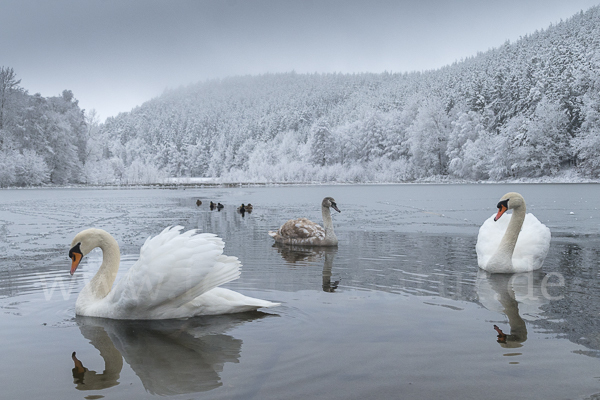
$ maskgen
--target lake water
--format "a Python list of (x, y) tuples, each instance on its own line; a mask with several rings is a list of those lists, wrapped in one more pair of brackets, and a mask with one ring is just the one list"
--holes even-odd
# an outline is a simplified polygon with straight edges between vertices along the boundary
[[(45, 189), (0, 191), (0, 385), (3, 399), (106, 399), (169, 397), (175, 399), (359, 399), (382, 398), (423, 399), (600, 399), (600, 184), (480, 185), (340, 185), (179, 189)], [(171, 224), (218, 234), (226, 241), (225, 254), (239, 257), (243, 264), (241, 278), (224, 286), (247, 295), (283, 303), (279, 307), (260, 312), (177, 321), (131, 322), (75, 317), (74, 306), (78, 292), (100, 263), (101, 252), (92, 252), (72, 278), (69, 274), (70, 261), (67, 255), (74, 234), (92, 225), (110, 231), (121, 246), (123, 270), (133, 265), (143, 241)], [(526, 198), (528, 209), (553, 231), (550, 251), (541, 271), (519, 275), (488, 275), (478, 270), (475, 249), (478, 227), (495, 212), (498, 199), (507, 191), (518, 191)], [(267, 233), (290, 218), (304, 216), (321, 223), (320, 202), (324, 196), (333, 196), (342, 212), (333, 216), (339, 248), (312, 250), (274, 246)], [(235, 211), (238, 204), (252, 202), (254, 211), (243, 216)], [(73, 351), (87, 370), (84, 374), (74, 371)], [(220, 212), (208, 210), (210, 200), (226, 205)], [(494, 324), (510, 336), (499, 344)]]

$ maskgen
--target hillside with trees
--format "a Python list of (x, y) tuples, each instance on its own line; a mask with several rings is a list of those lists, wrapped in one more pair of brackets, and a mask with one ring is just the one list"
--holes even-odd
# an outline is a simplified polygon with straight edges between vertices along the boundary
[[(0, 138), (0, 164), (19, 159), (28, 166), (38, 165), (44, 173), (29, 172), (39, 179), (25, 180), (23, 172), (13, 172), (17, 184), (80, 182), (85, 183), (150, 183), (169, 177), (216, 177), (226, 181), (263, 182), (396, 182), (449, 179), (498, 181), (525, 178), (558, 178), (562, 176), (600, 177), (600, 7), (595, 7), (543, 30), (437, 70), (410, 73), (308, 74), (289, 73), (234, 77), (203, 82), (170, 90), (134, 109), (99, 124), (92, 112), (82, 124), (82, 115), (68, 90), (61, 97), (44, 99), (18, 91), (12, 94), (28, 105), (23, 108), (5, 102), (1, 91)], [(28, 122), (43, 115), (46, 125)], [(0, 176), (0, 185), (8, 181)]]
[(21, 186), (47, 184), (64, 184), (82, 180), (81, 166), (85, 161), (86, 136), (87, 126), (84, 115), (71, 91), (65, 89), (60, 96), (45, 98), (38, 94), (30, 95), (20, 85), (20, 81), (12, 68), (0, 67), (0, 186)]

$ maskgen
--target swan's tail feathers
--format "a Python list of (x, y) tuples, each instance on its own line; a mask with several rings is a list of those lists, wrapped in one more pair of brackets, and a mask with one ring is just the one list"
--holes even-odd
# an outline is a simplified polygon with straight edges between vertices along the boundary
[(269, 303), (265, 305), (261, 305), (261, 307), (266, 308), (276, 307), (281, 305), (282, 304), (278, 302), (274, 302), (266, 301)]
[(269, 236), (270, 236), (274, 238), (277, 236), (278, 232), (276, 231), (268, 231)]
[(215, 315), (229, 313), (238, 313), (242, 312), (255, 311), (261, 308), (270, 308), (278, 306), (282, 304), (246, 296), (240, 293), (221, 287), (216, 287), (193, 300), (190, 304), (193, 307), (199, 312), (199, 315)]
[(247, 301), (243, 304), (241, 306), (245, 307), (249, 307), (253, 310), (256, 310), (260, 308), (269, 308), (276, 307), (281, 305), (281, 303), (273, 302), (266, 300), (259, 299), (246, 296)]

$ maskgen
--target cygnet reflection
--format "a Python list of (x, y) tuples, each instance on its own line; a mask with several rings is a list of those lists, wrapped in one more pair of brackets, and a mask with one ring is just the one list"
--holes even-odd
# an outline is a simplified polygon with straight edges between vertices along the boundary
[(326, 292), (334, 292), (338, 287), (340, 280), (332, 281), (332, 276), (333, 262), (338, 250), (336, 247), (314, 247), (294, 246), (275, 242), (272, 247), (276, 248), (286, 262), (290, 264), (301, 264), (316, 263), (319, 259), (323, 259), (322, 282), (322, 290)]
[(324, 263), (322, 275), (322, 287), (323, 291), (328, 292), (334, 292), (338, 287), (340, 281), (338, 280), (333, 282), (331, 281), (332, 273), (333, 262), (338, 249), (333, 249), (330, 251), (326, 251), (324, 255)]
[(88, 370), (85, 366), (86, 360), (80, 360), (74, 351), (72, 355), (75, 366), (72, 371), (75, 385), (78, 390), (99, 390), (118, 385), (124, 359), (140, 379), (147, 392), (157, 395), (168, 395), (203, 392), (222, 386), (220, 375), (226, 362), (238, 363), (241, 353), (242, 341), (224, 333), (236, 326), (269, 315), (261, 312), (202, 317), (184, 320), (129, 321), (77, 316), (77, 320), (81, 333), (99, 351), (105, 365), (103, 373)]

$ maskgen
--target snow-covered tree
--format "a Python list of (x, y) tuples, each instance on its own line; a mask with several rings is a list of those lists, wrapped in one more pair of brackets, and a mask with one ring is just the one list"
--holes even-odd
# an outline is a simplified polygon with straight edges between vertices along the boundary
[(314, 164), (320, 166), (331, 165), (333, 156), (333, 138), (327, 121), (320, 119), (315, 123), (311, 129), (310, 144), (311, 154), (310, 161)]
[(413, 123), (408, 129), (411, 159), (415, 177), (422, 177), (445, 174), (447, 167), (447, 141), (451, 127), (450, 120), (446, 112), (442, 101), (438, 98), (429, 98), (423, 102)]
[(20, 186), (39, 185), (49, 180), (49, 169), (42, 157), (40, 156), (32, 150), (24, 150), (22, 154), (18, 154), (14, 159), (14, 163), (15, 179), (14, 184)]
[(600, 176), (600, 90), (589, 94), (584, 100), (583, 112), (584, 122), (578, 135), (573, 141), (573, 146), (579, 161), (579, 167), (586, 175), (590, 175), (596, 177)]
[(461, 178), (478, 180), (485, 179), (489, 176), (486, 161), (492, 153), (489, 148), (489, 144), (490, 140), (488, 134), (485, 130), (482, 115), (476, 111), (460, 112), (456, 121), (452, 121), (452, 130), (449, 135), (447, 153), (449, 161), (448, 170), (451, 175)]
[(5, 123), (9, 106), (11, 101), (11, 97), (17, 92), (21, 90), (19, 86), (21, 80), (16, 78), (16, 75), (13, 68), (1, 66), (0, 69), (0, 130), (5, 129)]

